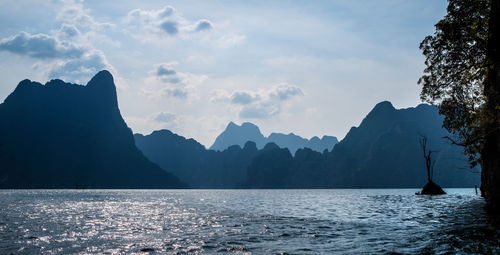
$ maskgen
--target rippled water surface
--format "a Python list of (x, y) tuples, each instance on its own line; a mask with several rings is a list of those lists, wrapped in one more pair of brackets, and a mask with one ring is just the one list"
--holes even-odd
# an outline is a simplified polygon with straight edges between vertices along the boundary
[(500, 229), (495, 218), (487, 215), (483, 208), (485, 202), (470, 189), (447, 189), (448, 195), (432, 197), (414, 195), (415, 189), (398, 190), (8, 190), (0, 191), (0, 254), (10, 254), (127, 253), (190, 254), (195, 253), (310, 254), (339, 253), (343, 254), (378, 253), (401, 253), (405, 254), (428, 253), (500, 253)]

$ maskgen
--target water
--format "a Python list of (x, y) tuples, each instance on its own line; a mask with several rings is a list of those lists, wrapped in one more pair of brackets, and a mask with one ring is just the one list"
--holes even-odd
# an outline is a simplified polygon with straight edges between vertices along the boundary
[(483, 200), (475, 194), (473, 189), (447, 189), (448, 195), (432, 197), (414, 195), (415, 189), (397, 190), (8, 190), (0, 191), (0, 254), (12, 254), (125, 253), (191, 254), (200, 253), (288, 254), (316, 254), (335, 253), (346, 254), (401, 253), (406, 254), (429, 253), (500, 253), (500, 231), (495, 219), (485, 214)]

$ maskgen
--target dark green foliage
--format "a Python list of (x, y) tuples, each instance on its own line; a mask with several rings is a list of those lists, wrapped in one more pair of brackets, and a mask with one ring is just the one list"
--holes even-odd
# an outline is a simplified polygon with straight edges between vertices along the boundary
[(421, 45), (422, 52), (426, 57), (426, 66), (425, 73), (419, 81), (423, 86), (421, 97), (428, 102), (437, 103), (440, 107), (440, 111), (445, 117), (443, 126), (454, 135), (450, 139), (453, 143), (464, 147), (464, 152), (469, 155), (471, 165), (481, 164), (482, 169), (481, 190), (489, 205), (500, 208), (500, 51), (500, 0), (449, 0), (448, 13), (436, 26), (435, 34), (424, 39)]
[(422, 42), (420, 47), (426, 57), (424, 74), (418, 81), (423, 86), (421, 96), (423, 101), (440, 104), (440, 113), (445, 116), (443, 126), (453, 135), (451, 138), (455, 144), (463, 145), (472, 165), (478, 164), (478, 158), (486, 131), (482, 123), (486, 119), (484, 105), (486, 98), (484, 92), (484, 84), (491, 61), (487, 59), (488, 31), (488, 24), (490, 12), (490, 0), (450, 0), (446, 16), (435, 25), (437, 31), (431, 36), (427, 36)]

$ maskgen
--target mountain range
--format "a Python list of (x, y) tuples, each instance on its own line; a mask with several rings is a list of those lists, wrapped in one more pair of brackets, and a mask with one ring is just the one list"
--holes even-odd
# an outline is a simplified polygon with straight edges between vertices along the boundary
[(396, 110), (390, 102), (381, 102), (367, 115), (358, 127), (353, 127), (342, 141), (337, 144), (331, 152), (318, 153), (309, 149), (299, 149), (293, 157), (288, 150), (273, 146), (269, 146), (266, 151), (255, 156), (247, 170), (247, 180), (243, 186), (247, 188), (413, 188), (422, 187), (427, 181), (424, 159), (419, 142), (422, 135), (427, 137), (429, 142), (429, 149), (434, 150), (435, 168), (434, 180), (444, 187), (473, 187), (480, 184), (479, 169), (468, 169), (468, 163), (460, 148), (448, 143), (443, 137), (450, 135), (442, 126), (443, 117), (439, 115), (437, 107), (429, 105), (422, 104), (414, 108)]
[(189, 184), (193, 188), (239, 188), (246, 178), (246, 169), (258, 151), (255, 142), (248, 141), (242, 148), (238, 145), (234, 145), (222, 151), (206, 150), (205, 147), (193, 139), (187, 139), (183, 137), (166, 130), (153, 131), (150, 135), (135, 134), (134, 137), (138, 148), (143, 151), (148, 158), (163, 168), (167, 169)]
[(333, 137), (313, 138), (308, 140), (292, 134), (287, 135), (274, 133), (265, 138), (257, 126), (246, 122), (239, 126), (231, 122), (217, 138), (211, 151), (193, 139), (186, 139), (167, 130), (154, 131), (149, 135), (133, 134), (124, 121), (119, 110), (113, 78), (109, 72), (101, 71), (92, 78), (86, 86), (51, 80), (44, 85), (24, 79), (0, 106), (0, 188), (183, 188), (187, 187), (196, 188), (421, 188), (427, 180), (424, 160), (419, 142), (422, 135), (427, 137), (436, 162), (434, 180), (444, 187), (472, 187), (480, 183), (479, 169), (468, 170), (467, 161), (460, 148), (450, 144), (442, 137), (451, 135), (442, 126), (443, 117), (439, 115), (437, 107), (423, 104), (413, 108), (395, 109), (390, 102), (381, 102), (374, 107), (357, 127), (352, 127), (343, 140), (339, 142)]
[[(156, 131), (149, 135), (135, 134), (136, 145), (154, 162), (167, 169), (195, 188), (398, 188), (421, 187), (427, 182), (423, 156), (419, 142), (422, 134), (429, 139), (429, 148), (435, 151), (434, 155), (436, 160), (434, 180), (446, 187), (473, 187), (480, 182), (479, 169), (469, 170), (466, 159), (460, 148), (450, 144), (442, 137), (450, 134), (441, 127), (443, 118), (439, 115), (437, 107), (423, 104), (413, 108), (395, 110), (390, 102), (381, 102), (366, 116), (359, 126), (351, 128), (345, 138), (330, 151), (317, 152), (309, 148), (298, 149), (294, 154), (285, 146), (279, 146), (271, 141), (259, 149), (256, 141), (248, 142), (242, 147), (236, 144), (222, 151), (207, 150), (195, 140), (182, 137), (166, 130)], [(226, 129), (219, 137), (218, 141), (225, 141), (231, 138), (240, 142), (249, 138), (251, 133), (261, 144), (265, 141), (257, 126), (250, 123), (243, 123), (240, 127), (231, 122)], [(243, 134), (247, 134), (245, 139), (238, 138)]]
[(188, 187), (175, 176), (165, 171), (147, 159), (135, 145), (132, 132), (127, 126), (120, 113), (117, 102), (116, 89), (112, 75), (107, 71), (101, 71), (92, 78), (86, 86), (67, 83), (60, 80), (51, 80), (44, 85), (28, 80), (21, 81), (15, 89), (0, 106), (0, 188), (181, 188)]
[(336, 137), (332, 136), (323, 136), (321, 139), (316, 136), (310, 139), (310, 140), (291, 133), (287, 134), (275, 133), (271, 133), (267, 138), (262, 134), (257, 126), (249, 122), (245, 122), (240, 125), (230, 122), (225, 129), (216, 139), (214, 143), (210, 148), (212, 150), (222, 151), (233, 145), (238, 145), (243, 146), (248, 141), (256, 142), (257, 148), (261, 149), (268, 143), (274, 143), (282, 148), (287, 148), (294, 154), (298, 149), (305, 148), (309, 148), (315, 151), (322, 152), (326, 150), (330, 151), (338, 141)]

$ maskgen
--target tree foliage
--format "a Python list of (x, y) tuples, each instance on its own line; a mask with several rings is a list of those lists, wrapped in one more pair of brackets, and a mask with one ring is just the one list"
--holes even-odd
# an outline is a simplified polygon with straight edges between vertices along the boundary
[(484, 86), (486, 77), (491, 64), (487, 57), (488, 27), (490, 11), (490, 0), (449, 0), (449, 5), (447, 9), (447, 15), (435, 25), (436, 30), (434, 34), (425, 38), (420, 44), (420, 48), (426, 58), (425, 62), (426, 66), (423, 76), (419, 79), (418, 83), (423, 86), (421, 93), (421, 99), (426, 102), (439, 104), (441, 113), (445, 116), (443, 126), (454, 136), (449, 138), (453, 143), (464, 146), (472, 166), (477, 164), (485, 135), (484, 122), (488, 120), (484, 105), (486, 101)]

